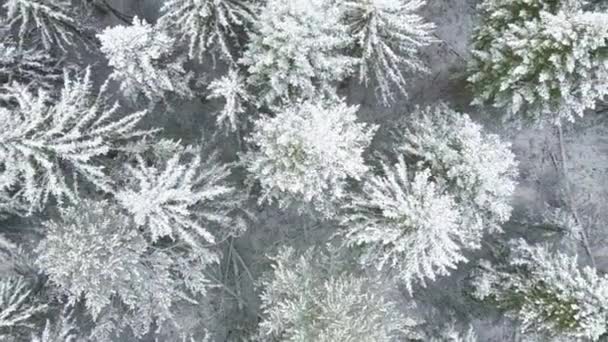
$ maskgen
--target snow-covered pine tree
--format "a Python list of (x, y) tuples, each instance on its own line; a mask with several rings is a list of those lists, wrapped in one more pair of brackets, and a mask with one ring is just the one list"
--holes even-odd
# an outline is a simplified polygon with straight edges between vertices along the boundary
[(60, 62), (54, 58), (50, 56), (47, 52), (34, 49), (20, 49), (12, 42), (6, 41), (0, 44), (0, 86), (7, 86), (14, 82), (28, 86), (32, 88), (42, 88), (47, 91), (51, 91), (61, 83), (63, 71), (59, 66)]
[(343, 102), (321, 101), (305, 101), (291, 104), (279, 110), (275, 117), (262, 117), (254, 123), (254, 130), (249, 140), (254, 148), (241, 158), (248, 171), (261, 185), (260, 203), (278, 201), (280, 208), (294, 204), (302, 210), (311, 208), (324, 215), (330, 215), (334, 210), (335, 201), (343, 196), (348, 179), (359, 179), (367, 170), (362, 154), (369, 145), (376, 130), (375, 126), (357, 122), (357, 106), (349, 106)]
[(105, 307), (111, 304), (113, 295), (129, 298), (134, 296), (139, 297), (139, 293), (131, 293), (133, 286), (149, 286), (138, 282), (147, 278), (148, 271), (141, 259), (148, 246), (145, 240), (134, 227), (131, 219), (107, 203), (83, 200), (72, 206), (61, 208), (59, 220), (47, 221), (45, 225), (47, 236), (36, 249), (39, 256), (37, 263), (49, 276), (50, 280), (61, 289), (68, 299), (67, 305), (73, 305), (83, 299), (88, 310), (95, 320)]
[(246, 81), (245, 77), (241, 76), (236, 69), (230, 69), (226, 75), (210, 83), (208, 87), (209, 94), (206, 98), (211, 99), (223, 99), (224, 103), (222, 110), (218, 112), (216, 122), (218, 126), (225, 127), (234, 133), (245, 124), (244, 119), (240, 117), (245, 114), (247, 104), (251, 103), (252, 97), (248, 92), (246, 85)]
[(359, 67), (359, 77), (361, 82), (367, 85), (370, 81), (377, 87), (376, 92), (385, 106), (389, 105), (394, 99), (395, 94), (394, 89), (407, 96), (405, 71), (427, 72), (427, 69), (419, 58), (418, 53), (421, 48), (427, 46), (436, 41), (432, 34), (435, 28), (434, 24), (426, 22), (417, 12), (426, 4), (426, 0), (348, 0), (345, 4), (347, 10), (345, 14), (345, 21), (349, 26), (351, 34), (355, 37), (355, 41), (357, 54), (360, 58)]
[(482, 262), (479, 273), (474, 281), (475, 290), (473, 294), (477, 299), (486, 300), (504, 310), (521, 323), (522, 333), (541, 334), (551, 337), (580, 341), (585, 340), (598, 341), (608, 330), (608, 277), (599, 275), (597, 270), (588, 266), (580, 267), (576, 257), (560, 252), (552, 252), (547, 245), (532, 246), (521, 240), (517, 240), (514, 244), (508, 265), (493, 266), (488, 262)]
[(111, 340), (111, 336), (127, 328), (136, 336), (142, 336), (149, 331), (153, 323), (159, 326), (173, 319), (172, 306), (178, 302), (194, 300), (188, 298), (188, 292), (205, 293), (206, 285), (202, 271), (208, 264), (217, 262), (217, 256), (209, 253), (204, 260), (198, 253), (181, 254), (179, 246), (171, 246), (153, 245), (129, 215), (115, 205), (102, 201), (83, 200), (75, 205), (61, 208), (60, 219), (45, 222), (47, 235), (37, 248), (38, 258), (37, 263), (48, 275), (50, 280), (67, 299), (67, 304), (71, 306), (82, 301), (96, 324), (93, 331), (99, 340)]
[(4, 189), (17, 193), (17, 198), (27, 204), (31, 211), (42, 209), (51, 196), (61, 203), (66, 199), (76, 202), (78, 182), (85, 181), (94, 185), (100, 190), (111, 191), (110, 183), (98, 159), (128, 140), (148, 133), (134, 128), (145, 114), (144, 110), (118, 118), (118, 103), (108, 103), (106, 96), (105, 85), (95, 96), (90, 78), (90, 68), (83, 77), (75, 77), (67, 74), (64, 76), (65, 82), (58, 99), (54, 102), (50, 94), (41, 89), (36, 93), (32, 93), (27, 87), (16, 84), (5, 88), (6, 98), (16, 104), (10, 107), (0, 107), (0, 120), (5, 127), (0, 134), (0, 164), (2, 168), (0, 175)]
[(157, 26), (153, 26), (142, 19), (134, 17), (132, 26), (125, 26), (119, 25), (105, 29), (102, 33), (97, 35), (101, 43), (101, 50), (106, 56), (110, 66), (114, 68), (111, 77), (120, 83), (120, 88), (125, 95), (135, 102), (141, 94), (153, 103), (163, 101), (169, 94), (184, 98), (194, 96), (189, 84), (192, 77), (191, 73), (186, 71), (183, 66), (184, 59), (175, 55), (175, 40)]
[(441, 104), (435, 107), (419, 108), (411, 115), (398, 124), (394, 132), (396, 141), (392, 152), (398, 161), (394, 166), (384, 161), (380, 161), (379, 174), (367, 177), (358, 193), (352, 192), (343, 206), (341, 221), (344, 228), (345, 243), (359, 250), (361, 263), (366, 266), (391, 270), (411, 293), (413, 283), (424, 285), (426, 280), (435, 280), (437, 276), (449, 274), (459, 262), (466, 261), (461, 252), (463, 248), (478, 248), (484, 231), (500, 232), (500, 226), (510, 218), (511, 211), (510, 198), (515, 188), (516, 162), (508, 144), (502, 142), (498, 136), (486, 133), (465, 114), (458, 113)]
[(582, 11), (582, 1), (521, 0), (485, 0), (480, 6), (482, 17), (480, 26), (476, 29), (473, 40), (474, 44), (473, 58), (470, 68), (471, 75), (469, 79), (476, 97), (474, 104), (490, 103), (495, 106), (507, 109), (507, 118), (519, 121), (519, 116), (524, 116), (527, 121), (558, 124), (565, 121), (573, 121), (589, 109), (594, 109), (597, 101), (603, 99), (608, 93), (608, 84), (604, 81), (608, 76), (608, 14)]
[(273, 271), (262, 280), (261, 315), (257, 340), (267, 342), (305, 341), (330, 342), (364, 341), (387, 342), (421, 337), (416, 331), (417, 321), (402, 314), (395, 303), (388, 300), (381, 294), (380, 285), (332, 267), (331, 254), (318, 249), (309, 249), (300, 256), (292, 248), (283, 248), (273, 259)]
[(461, 243), (467, 239), (468, 229), (464, 227), (459, 207), (451, 195), (445, 193), (444, 186), (434, 182), (428, 169), (416, 172), (408, 172), (404, 159), (400, 158), (393, 167), (381, 162), (381, 175), (370, 176), (364, 181), (361, 192), (353, 195), (347, 202), (341, 223), (346, 228), (344, 235), (346, 244), (361, 251), (360, 261), (363, 265), (392, 271), (411, 293), (413, 283), (420, 283), (424, 286), (427, 279), (433, 281), (439, 276), (448, 274), (460, 261), (467, 261), (461, 253)]
[(71, 9), (71, 0), (6, 0), (2, 6), (5, 14), (5, 20), (9, 26), (18, 28), (17, 38), (20, 47), (32, 44), (32, 36), (39, 38), (46, 51), (56, 48), (66, 51), (74, 46), (80, 41), (91, 45), (92, 41), (87, 31), (75, 17)]
[(7, 277), (5, 274), (0, 280), (0, 339), (4, 340), (28, 334), (35, 328), (35, 320), (37, 315), (46, 311), (48, 305), (38, 302), (32, 292), (32, 284), (22, 277)]
[(473, 248), (479, 244), (483, 231), (496, 232), (501, 230), (500, 226), (511, 218), (511, 196), (515, 190), (518, 164), (510, 148), (510, 143), (505, 142), (497, 135), (485, 132), (482, 126), (472, 121), (468, 115), (456, 112), (442, 103), (433, 107), (419, 108), (409, 117), (403, 119), (394, 131), (396, 152), (404, 155), (419, 170), (429, 169), (434, 182), (452, 196), (459, 207), (464, 220), (463, 224), (470, 236), (467, 246)]
[(136, 156), (136, 165), (127, 165), (126, 175), (128, 179), (125, 186), (115, 194), (118, 202), (133, 215), (136, 225), (143, 227), (148, 231), (153, 242), (166, 237), (183, 241), (194, 247), (216, 242), (232, 234), (238, 234), (246, 229), (244, 218), (237, 213), (241, 206), (243, 198), (227, 180), (231, 172), (229, 165), (221, 164), (218, 160), (216, 152), (208, 152), (205, 146), (179, 147), (170, 157), (149, 162), (141, 156)]
[(159, 25), (171, 32), (181, 41), (188, 44), (188, 54), (191, 59), (198, 58), (201, 62), (207, 53), (213, 56), (219, 55), (223, 59), (229, 62), (235, 62), (238, 58), (239, 53), (233, 46), (240, 47), (238, 36), (250, 24), (254, 21), (253, 9), (250, 0), (165, 0), (162, 9), (163, 15), (159, 20)]
[(241, 61), (247, 68), (250, 75), (249, 81), (260, 94), (260, 105), (270, 105), (299, 98), (310, 99), (322, 92), (333, 92), (334, 83), (342, 80), (353, 71), (356, 59), (346, 55), (344, 50), (353, 42), (347, 27), (342, 21), (343, 8), (334, 1), (320, 0), (269, 0), (263, 6), (253, 27), (254, 29)]

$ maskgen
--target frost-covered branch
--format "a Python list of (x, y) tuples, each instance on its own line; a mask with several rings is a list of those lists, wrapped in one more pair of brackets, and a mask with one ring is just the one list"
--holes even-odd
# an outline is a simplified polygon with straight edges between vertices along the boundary
[(151, 165), (139, 155), (135, 166), (127, 166), (128, 185), (116, 194), (117, 200), (134, 216), (135, 222), (138, 226), (146, 227), (153, 242), (165, 236), (184, 241), (192, 246), (217, 242), (215, 228), (220, 228), (219, 234), (223, 235), (237, 233), (245, 229), (245, 222), (234, 214), (241, 204), (242, 198), (235, 188), (230, 185), (227, 180), (231, 172), (227, 165), (220, 164), (215, 153), (208, 154), (200, 147), (179, 148), (173, 155), (165, 160), (159, 160), (156, 165)]
[(377, 86), (376, 92), (384, 105), (388, 106), (394, 100), (395, 90), (407, 96), (406, 86), (407, 82), (405, 72), (427, 72), (427, 69), (419, 58), (418, 53), (420, 49), (431, 44), (437, 40), (431, 35), (435, 28), (434, 24), (426, 22), (417, 12), (426, 4), (426, 0), (348, 0), (346, 4), (345, 22), (349, 25), (351, 34), (355, 37), (356, 49), (360, 55), (359, 70), (360, 81), (367, 85), (370, 81)]
[(5, 89), (7, 99), (15, 102), (15, 106), (0, 108), (0, 119), (5, 127), (0, 134), (0, 163), (2, 170), (0, 177), (4, 186), (18, 192), (20, 198), (34, 210), (42, 208), (51, 196), (61, 202), (66, 199), (77, 201), (77, 184), (83, 180), (91, 183), (101, 190), (110, 191), (109, 181), (98, 158), (119, 146), (123, 141), (149, 133), (135, 129), (145, 112), (137, 112), (118, 118), (118, 103), (109, 104), (104, 96), (105, 88), (95, 97), (89, 71), (82, 77), (73, 77), (66, 74), (64, 86), (56, 102), (43, 90), (39, 89), (38, 93), (32, 93), (27, 87), (15, 84)]
[(30, 342), (84, 342), (84, 339), (79, 338), (79, 327), (75, 324), (74, 311), (66, 308), (53, 323), (47, 319), (44, 329), (40, 334), (32, 335)]
[(0, 338), (8, 338), (17, 336), (25, 329), (27, 330), (35, 328), (35, 316), (43, 312), (47, 309), (47, 305), (37, 302), (32, 293), (31, 285), (23, 277), (7, 277), (5, 276), (0, 279)]
[(2, 6), (6, 14), (5, 19), (10, 26), (18, 27), (18, 41), (20, 47), (31, 43), (31, 34), (39, 36), (42, 43), (46, 50), (51, 50), (56, 47), (64, 51), (74, 48), (79, 40), (86, 43), (91, 43), (85, 28), (81, 27), (71, 11), (71, 0), (6, 0)]
[(235, 62), (239, 53), (235, 51), (234, 46), (239, 47), (238, 35), (254, 20), (252, 5), (249, 0), (169, 0), (164, 2), (162, 10), (164, 14), (159, 20), (159, 24), (174, 34), (179, 40), (188, 44), (189, 56), (192, 59), (196, 58), (203, 61), (206, 53), (216, 54), (230, 62)]
[(239, 74), (237, 70), (231, 69), (228, 74), (210, 83), (208, 89), (211, 93), (206, 98), (213, 99), (223, 99), (224, 105), (221, 111), (217, 115), (216, 123), (220, 126), (226, 126), (230, 131), (235, 132), (244, 124), (244, 119), (240, 117), (245, 114), (247, 104), (251, 102), (252, 97), (248, 92), (245, 78)]
[(19, 49), (14, 43), (8, 42), (0, 43), (0, 85), (7, 86), (14, 82), (34, 88), (42, 88), (47, 91), (52, 91), (61, 83), (63, 72), (59, 65), (59, 61), (50, 56), (48, 53), (34, 49)]
[(110, 77), (120, 82), (120, 87), (125, 95), (135, 102), (141, 94), (153, 103), (164, 100), (169, 93), (182, 98), (188, 98), (194, 95), (189, 85), (192, 75), (183, 68), (183, 58), (175, 55), (175, 40), (157, 26), (153, 26), (145, 21), (135, 17), (131, 26), (117, 26), (105, 29), (102, 33), (97, 35), (101, 43), (101, 50), (106, 56), (110, 66), (114, 68)]

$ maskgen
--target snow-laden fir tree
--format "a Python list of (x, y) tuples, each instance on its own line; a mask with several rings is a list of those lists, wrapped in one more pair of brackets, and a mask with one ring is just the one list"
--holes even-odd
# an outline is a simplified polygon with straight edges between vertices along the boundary
[(357, 54), (360, 59), (358, 69), (360, 81), (366, 85), (370, 83), (376, 87), (376, 92), (384, 105), (388, 106), (395, 98), (395, 90), (407, 96), (406, 86), (407, 82), (405, 72), (427, 72), (427, 69), (419, 58), (418, 53), (421, 48), (427, 46), (436, 41), (432, 35), (435, 28), (434, 24), (426, 22), (418, 13), (421, 8), (426, 5), (426, 0), (349, 0), (345, 3), (347, 10), (345, 16), (345, 22), (349, 25), (351, 34), (355, 37), (355, 42)]
[(178, 147), (172, 156), (155, 160), (151, 163), (140, 156), (136, 156), (136, 165), (126, 165), (126, 185), (116, 193), (117, 201), (133, 215), (136, 225), (146, 228), (153, 242), (166, 237), (183, 241), (194, 247), (214, 243), (231, 234), (237, 234), (247, 227), (242, 215), (237, 215), (243, 199), (235, 187), (228, 182), (231, 171), (229, 165), (219, 163), (216, 152), (210, 152), (204, 147), (189, 146), (187, 147)]
[(187, 43), (189, 58), (203, 61), (206, 54), (214, 56), (219, 55), (222, 59), (232, 62), (236, 61), (238, 53), (234, 47), (239, 47), (239, 36), (254, 19), (251, 0), (165, 0), (162, 9), (163, 15), (159, 20), (159, 25), (171, 32), (182, 42)]
[(135, 101), (142, 95), (153, 103), (163, 101), (169, 94), (184, 98), (193, 96), (189, 83), (192, 75), (183, 68), (183, 58), (175, 55), (175, 39), (171, 37), (164, 31), (157, 26), (153, 26), (142, 19), (134, 17), (132, 25), (128, 26), (120, 25), (108, 28), (97, 36), (101, 43), (101, 51), (105, 54), (109, 64), (114, 69), (110, 77), (120, 83), (120, 88), (125, 95)]
[(518, 0), (501, 1), (495, 0), (485, 0), (480, 6), (482, 20), (474, 35), (474, 49), (469, 78), (475, 95), (475, 104), (487, 103), (506, 109), (508, 118), (518, 120), (522, 115), (527, 121), (559, 124), (565, 121), (573, 121), (587, 110), (595, 108), (596, 102), (603, 99), (608, 93), (608, 86), (605, 81), (608, 76), (608, 14), (583, 11), (580, 1)]
[(346, 25), (342, 22), (343, 8), (334, 1), (318, 0), (268, 0), (262, 8), (254, 25), (254, 29), (241, 62), (247, 67), (250, 83), (255, 86), (261, 100), (260, 104), (273, 104), (291, 99), (302, 98), (310, 99), (322, 92), (333, 92), (334, 83), (341, 81), (353, 71), (356, 59), (346, 55), (344, 50), (352, 43), (352, 38)]
[(47, 52), (34, 49), (20, 49), (13, 42), (6, 41), (0, 44), (0, 86), (7, 86), (15, 82), (35, 88), (42, 88), (48, 91), (52, 91), (61, 81), (63, 74), (62, 70), (59, 66), (59, 61), (50, 56)]
[(208, 99), (222, 99), (224, 103), (222, 108), (217, 115), (216, 123), (220, 126), (228, 128), (230, 131), (235, 132), (246, 122), (242, 117), (245, 113), (247, 104), (251, 102), (252, 97), (248, 92), (245, 78), (234, 69), (230, 69), (228, 74), (210, 83), (208, 87), (209, 92)]
[(503, 141), (498, 135), (485, 132), (482, 126), (472, 121), (468, 115), (456, 112), (443, 104), (430, 107), (418, 108), (414, 113), (397, 124), (397, 128), (394, 132), (397, 152), (403, 154), (418, 170), (429, 169), (433, 180), (453, 197), (459, 207), (464, 220), (463, 227), (469, 234), (468, 246), (474, 248), (479, 242), (483, 231), (495, 232), (501, 230), (500, 226), (510, 219), (512, 208), (510, 201), (516, 185), (517, 163), (508, 143)]
[(34, 294), (32, 285), (29, 281), (22, 277), (7, 277), (5, 274), (0, 280), (0, 339), (4, 340), (14, 338), (23, 334), (29, 334), (36, 326), (36, 316), (46, 311), (47, 305), (37, 301)]
[(355, 276), (332, 266), (331, 255), (319, 249), (311, 249), (299, 256), (292, 248), (283, 248), (273, 259), (273, 270), (261, 283), (262, 288), (261, 301), (261, 318), (257, 340), (267, 342), (307, 341), (326, 342), (371, 341), (379, 342), (400, 341), (411, 338), (421, 338), (416, 331), (417, 321), (403, 315), (395, 303), (388, 300), (381, 292), (380, 285), (366, 279)]
[(160, 326), (173, 320), (172, 306), (181, 301), (193, 302), (188, 293), (205, 294), (208, 281), (201, 272), (208, 264), (217, 262), (217, 255), (210, 253), (204, 256), (195, 251), (181, 254), (179, 246), (153, 245), (131, 217), (121, 209), (106, 201), (83, 200), (75, 205), (61, 208), (59, 219), (45, 222), (47, 235), (37, 248), (38, 257), (37, 263), (48, 275), (50, 280), (65, 297), (69, 306), (83, 301), (87, 312), (96, 324), (94, 335), (100, 340), (106, 340), (128, 327), (135, 336), (141, 336), (149, 331), (153, 323)]
[(360, 260), (363, 265), (389, 270), (402, 282), (411, 294), (413, 282), (425, 285), (427, 279), (433, 281), (440, 275), (447, 275), (461, 261), (466, 261), (461, 252), (461, 242), (467, 239), (468, 230), (464, 226), (459, 207), (453, 197), (445, 192), (444, 186), (433, 181), (430, 171), (426, 169), (414, 173), (408, 170), (403, 157), (393, 166), (381, 162), (381, 174), (367, 177), (360, 192), (353, 195), (349, 200), (341, 222), (346, 229), (344, 235), (347, 244), (360, 250)]
[(541, 334), (551, 337), (580, 341), (587, 340), (596, 341), (608, 331), (608, 277), (600, 275), (596, 269), (588, 266), (580, 267), (576, 257), (562, 252), (552, 252), (547, 245), (533, 246), (520, 239), (513, 243), (512, 255), (507, 265), (494, 266), (487, 262), (482, 262), (479, 273), (474, 281), (475, 290), (473, 294), (477, 299), (486, 300), (496, 305), (521, 323), (522, 333)]
[(18, 30), (17, 37), (20, 47), (27, 45), (31, 45), (34, 37), (39, 39), (46, 50), (50, 50), (58, 48), (64, 51), (75, 48), (78, 42), (90, 43), (90, 39), (86, 30), (80, 23), (74, 15), (70, 0), (6, 0), (2, 6), (5, 16), (4, 20), (11, 26)]
[(57, 100), (53, 101), (50, 94), (40, 88), (36, 94), (26, 87), (17, 83), (5, 88), (6, 98), (16, 104), (10, 107), (0, 107), (0, 119), (5, 127), (0, 134), (0, 182), (6, 190), (17, 192), (18, 199), (28, 204), (31, 210), (41, 209), (47, 202), (51, 196), (60, 202), (66, 199), (73, 201), (77, 200), (77, 184), (83, 181), (93, 184), (100, 190), (111, 191), (110, 182), (99, 159), (121, 145), (125, 140), (147, 134), (134, 128), (146, 112), (136, 112), (120, 117), (118, 113), (119, 107), (117, 103), (108, 103), (104, 85), (98, 94), (94, 94), (89, 68), (83, 77), (77, 77), (66, 74), (63, 87)]
[(361, 263), (366, 266), (389, 270), (412, 292), (414, 284), (426, 285), (427, 280), (435, 280), (437, 276), (446, 275), (462, 261), (466, 261), (461, 252), (463, 248), (478, 248), (484, 231), (500, 232), (500, 226), (510, 218), (511, 212), (510, 198), (515, 188), (516, 162), (508, 144), (501, 141), (498, 136), (486, 133), (465, 114), (460, 114), (442, 104), (435, 107), (419, 108), (396, 126), (394, 152), (398, 161), (394, 166), (382, 160), (377, 174), (366, 177), (359, 192), (353, 192), (343, 206), (341, 221), (344, 228), (345, 243), (359, 251)]
[(249, 172), (261, 185), (260, 203), (277, 201), (281, 208), (295, 203), (300, 209), (311, 208), (322, 214), (329, 215), (334, 209), (335, 202), (344, 195), (345, 188), (349, 179), (359, 179), (367, 170), (363, 157), (363, 153), (370, 143), (376, 129), (373, 125), (357, 122), (356, 114), (358, 107), (339, 102), (322, 100), (318, 101), (305, 101), (291, 104), (279, 110), (274, 117), (262, 117), (254, 123), (254, 130), (249, 140), (253, 149), (243, 156), (243, 162)]

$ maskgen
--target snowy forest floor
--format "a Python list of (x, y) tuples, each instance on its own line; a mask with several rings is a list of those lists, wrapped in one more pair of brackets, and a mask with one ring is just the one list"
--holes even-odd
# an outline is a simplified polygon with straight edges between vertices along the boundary
[[(425, 17), (437, 25), (436, 35), (442, 41), (424, 51), (423, 58), (430, 70), (428, 74), (413, 78), (410, 83), (410, 98), (399, 99), (390, 109), (377, 104), (372, 90), (363, 87), (353, 81), (343, 92), (349, 103), (360, 105), (359, 117), (362, 121), (385, 125), (410, 112), (414, 106), (431, 104), (443, 101), (450, 103), (457, 110), (470, 113), (473, 118), (484, 123), (488, 129), (511, 141), (520, 164), (519, 186), (513, 203), (515, 207), (513, 222), (507, 226), (500, 240), (523, 236), (537, 240), (553, 239), (555, 234), (535, 228), (526, 227), (516, 223), (541, 214), (546, 203), (559, 207), (566, 195), (563, 190), (566, 181), (561, 168), (562, 161), (556, 129), (552, 127), (517, 130), (503, 125), (494, 117), (469, 106), (471, 98), (465, 83), (465, 68), (469, 52), (468, 44), (475, 18), (475, 0), (431, 0), (424, 13)], [(212, 304), (225, 309), (221, 316), (212, 318), (218, 322), (216, 334), (217, 341), (239, 341), (239, 337), (250, 333), (257, 323), (258, 303), (254, 282), (269, 268), (267, 255), (273, 254), (281, 244), (302, 248), (323, 244), (336, 228), (332, 222), (317, 222), (312, 218), (268, 206), (259, 207), (252, 201), (251, 205), (256, 217), (248, 231), (242, 236), (226, 242), (224, 247), (225, 259), (217, 273), (227, 290)], [(608, 128), (598, 115), (589, 115), (574, 126), (564, 127), (564, 144), (566, 155), (566, 168), (572, 187), (572, 196), (584, 225), (589, 230), (590, 248), (601, 272), (608, 270), (608, 232), (604, 224), (608, 219)], [(399, 301), (406, 306), (415, 301), (422, 317), (434, 317), (430, 323), (449, 323), (452, 319), (465, 324), (472, 323), (481, 341), (523, 341), (517, 334), (512, 322), (490, 309), (477, 305), (466, 295), (467, 279), (479, 259), (487, 255), (495, 238), (489, 236), (482, 249), (468, 254), (469, 263), (463, 264), (451, 275), (416, 291), (413, 300), (404, 290)], [(160, 107), (147, 116), (147, 125), (164, 128), (163, 135), (187, 143), (213, 134), (216, 129), (212, 113), (218, 109), (218, 103), (204, 101), (198, 99), (178, 104), (170, 111)], [(153, 23), (159, 16), (160, 0), (113, 0), (111, 5), (127, 14), (142, 17)], [(227, 135), (219, 141), (225, 161), (234, 160), (238, 149), (238, 138)], [(225, 72), (225, 66), (202, 65), (198, 72), (206, 83)], [(109, 73), (100, 54), (97, 60), (84, 61), (85, 65), (92, 64), (100, 81)], [(108, 17), (103, 22), (103, 26), (121, 24), (114, 18)], [(198, 316), (197, 312), (185, 313), (194, 319), (207, 319)], [(376, 138), (375, 145), (382, 144), (382, 136)], [(581, 260), (586, 256), (584, 249), (580, 249)]]

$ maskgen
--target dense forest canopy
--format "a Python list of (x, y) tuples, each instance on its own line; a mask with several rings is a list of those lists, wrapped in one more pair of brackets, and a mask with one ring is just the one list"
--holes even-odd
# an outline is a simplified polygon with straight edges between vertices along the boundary
[(608, 6), (603, 1), (571, 0), (0, 0), (0, 325), (0, 340), (12, 342), (140, 341), (381, 342), (404, 341), (608, 341), (608, 148), (606, 115), (608, 88)]

